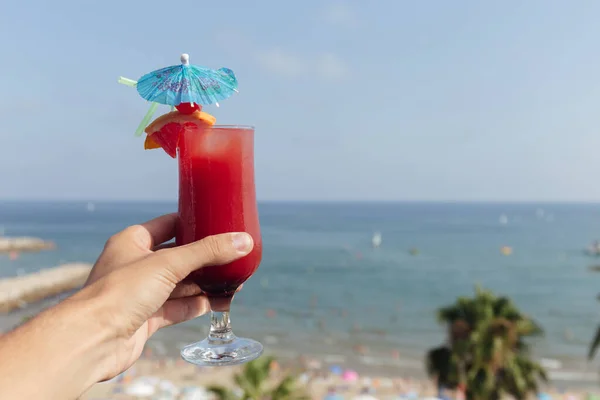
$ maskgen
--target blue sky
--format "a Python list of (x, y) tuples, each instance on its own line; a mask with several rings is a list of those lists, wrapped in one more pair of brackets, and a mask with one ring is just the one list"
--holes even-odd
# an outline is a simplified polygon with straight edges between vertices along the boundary
[(256, 167), (259, 200), (489, 200), (600, 201), (600, 28), (600, 2), (545, 0), (494, 2), (458, 1), (234, 1), (33, 1), (0, 3), (0, 84), (4, 94), (0, 99), (2, 148), (0, 198), (63, 199), (175, 199), (177, 191), (176, 162), (159, 151), (143, 152), (143, 140), (132, 135), (147, 106), (134, 90), (115, 83), (119, 74), (135, 79), (150, 70), (177, 63), (181, 52), (190, 53), (191, 62), (216, 68), (226, 66), (237, 72), (241, 93), (223, 102), (221, 108), (206, 107), (220, 122), (256, 125)]

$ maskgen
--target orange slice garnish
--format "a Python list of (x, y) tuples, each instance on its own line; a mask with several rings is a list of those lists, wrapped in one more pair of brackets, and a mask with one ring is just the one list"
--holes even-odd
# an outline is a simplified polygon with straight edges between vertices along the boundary
[(156, 142), (151, 135), (147, 135), (144, 144), (144, 149), (147, 150), (159, 148), (161, 148), (161, 145)]
[(178, 144), (181, 133), (187, 126), (192, 127), (211, 126), (215, 124), (216, 118), (209, 114), (201, 111), (197, 111), (191, 114), (183, 114), (178, 111), (173, 111), (159, 117), (150, 124), (145, 130), (147, 136), (144, 145), (144, 149), (150, 149), (161, 148), (172, 157), (175, 158)]

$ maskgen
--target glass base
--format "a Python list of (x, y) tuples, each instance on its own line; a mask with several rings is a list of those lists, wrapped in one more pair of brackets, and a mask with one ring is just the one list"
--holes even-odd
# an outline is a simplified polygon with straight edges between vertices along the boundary
[(210, 341), (206, 339), (202, 341), (185, 346), (181, 351), (182, 358), (188, 362), (201, 366), (229, 366), (241, 364), (258, 358), (263, 352), (263, 348), (262, 344), (254, 340), (245, 338), (237, 338), (228, 342)]

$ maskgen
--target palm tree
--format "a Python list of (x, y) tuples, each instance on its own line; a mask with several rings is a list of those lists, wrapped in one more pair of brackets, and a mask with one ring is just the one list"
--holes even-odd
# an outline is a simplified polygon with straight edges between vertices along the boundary
[(246, 364), (241, 372), (234, 376), (234, 380), (241, 393), (237, 394), (229, 388), (221, 386), (211, 386), (207, 389), (214, 394), (218, 400), (305, 400), (309, 399), (304, 390), (297, 385), (295, 376), (289, 375), (284, 376), (280, 381), (273, 383), (270, 374), (275, 358), (264, 356)]
[(597, 330), (593, 340), (590, 346), (590, 348), (588, 352), (588, 360), (592, 360), (594, 357), (596, 353), (597, 349), (600, 344), (600, 325)]
[(490, 400), (498, 399), (504, 394), (508, 394), (519, 400), (525, 398), (529, 392), (537, 392), (539, 380), (547, 381), (544, 369), (530, 358), (528, 345), (524, 339), (529, 336), (542, 334), (542, 330), (534, 321), (519, 311), (509, 298), (496, 296), (492, 292), (476, 287), (474, 298), (459, 297), (454, 304), (438, 310), (438, 320), (448, 326), (448, 344), (432, 349), (427, 355), (426, 363), (428, 374), (436, 379), (439, 385), (452, 389), (461, 387), (466, 389), (466, 398), (473, 400), (485, 399)]
[[(600, 325), (597, 330), (588, 352), (588, 359), (591, 360), (593, 359), (599, 346), (600, 346)], [(590, 266), (590, 270), (594, 272), (600, 272), (600, 265)], [(598, 300), (600, 300), (600, 293), (597, 297)]]

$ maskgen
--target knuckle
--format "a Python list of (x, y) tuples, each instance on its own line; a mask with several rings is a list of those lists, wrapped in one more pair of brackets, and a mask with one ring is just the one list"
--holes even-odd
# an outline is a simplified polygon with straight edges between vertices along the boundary
[(128, 227), (124, 229), (121, 233), (124, 239), (130, 240), (134, 240), (143, 236), (145, 229), (143, 226), (138, 224), (139, 225), (133, 225)]
[(108, 250), (109, 249), (115, 245), (120, 242), (120, 238), (121, 232), (119, 232), (117, 233), (112, 235), (106, 242), (104, 248), (104, 250)]
[(203, 249), (204, 253), (204, 257), (207, 262), (218, 262), (223, 259), (227, 257), (227, 251), (222, 240), (215, 236), (210, 236), (203, 239), (204, 244)]
[(158, 264), (161, 265), (161, 278), (165, 280), (166, 283), (175, 287), (177, 283), (186, 278), (178, 271), (182, 270), (178, 267), (183, 264), (184, 260), (180, 251), (176, 251), (175, 249), (166, 249), (154, 255)]
[(185, 279), (192, 270), (207, 266), (224, 264), (232, 259), (231, 251), (223, 237), (215, 236), (209, 236), (194, 244), (173, 248), (164, 249), (159, 252), (153, 253), (153, 264), (159, 267), (160, 272), (173, 288), (178, 283)]
[(151, 245), (148, 243), (146, 243), (146, 232), (145, 228), (141, 225), (132, 225), (117, 233), (111, 236), (106, 243), (104, 248), (105, 250), (120, 246), (124, 244), (135, 244), (142, 247)]
[(138, 235), (143, 228), (141, 225), (134, 225), (128, 227), (121, 231), (117, 233), (112, 235), (107, 241), (105, 247), (110, 247), (113, 245), (120, 243), (125, 240), (128, 240)]

